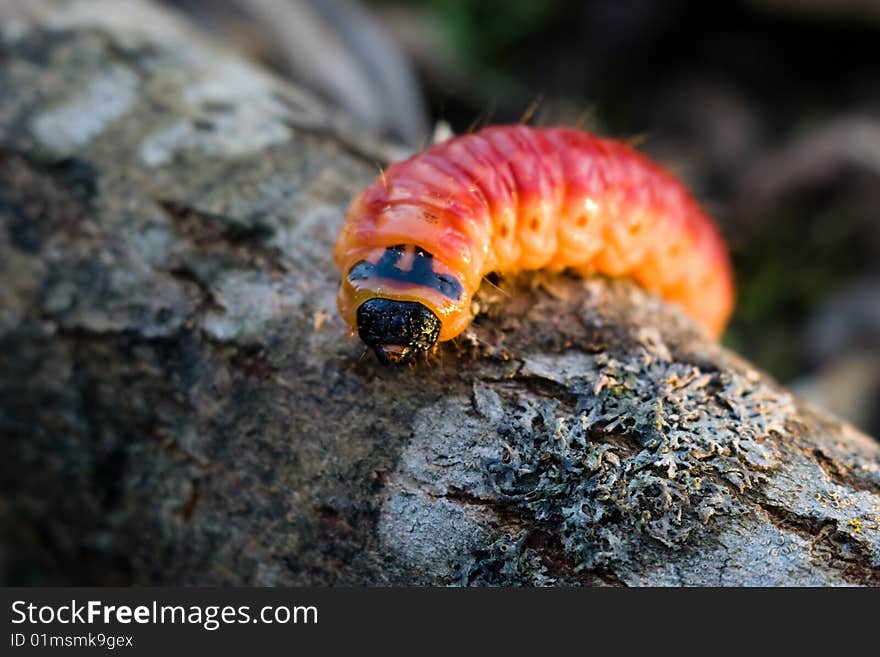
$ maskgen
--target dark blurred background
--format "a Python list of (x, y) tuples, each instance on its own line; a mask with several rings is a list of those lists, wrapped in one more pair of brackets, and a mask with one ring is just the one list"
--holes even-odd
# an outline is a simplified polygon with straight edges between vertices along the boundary
[(314, 91), (345, 112), (364, 130), (382, 134), (411, 150), (425, 146), (436, 135), (465, 132), (489, 123), (569, 124), (632, 141), (680, 175), (721, 225), (733, 251), (739, 286), (739, 305), (725, 342), (809, 398), (880, 436), (880, 16), (880, 0), (755, 0), (721, 3), (680, 0), (505, 0), (366, 0), (167, 0), (220, 40)]

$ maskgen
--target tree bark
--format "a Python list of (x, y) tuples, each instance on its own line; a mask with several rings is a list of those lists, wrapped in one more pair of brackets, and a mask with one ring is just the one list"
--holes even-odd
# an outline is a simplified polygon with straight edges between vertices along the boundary
[(675, 309), (625, 282), (534, 274), (481, 290), (479, 315), (466, 334), (410, 368), (385, 369), (352, 338), (334, 307), (338, 276), (330, 254), (348, 202), (394, 151), (349, 130), (308, 95), (211, 46), (177, 19), (142, 1), (41, 2), (5, 5), (0, 38), (0, 386), (2, 570), (6, 583), (99, 584), (829, 585), (880, 585), (880, 448), (872, 439), (806, 405), (749, 364), (710, 341)]

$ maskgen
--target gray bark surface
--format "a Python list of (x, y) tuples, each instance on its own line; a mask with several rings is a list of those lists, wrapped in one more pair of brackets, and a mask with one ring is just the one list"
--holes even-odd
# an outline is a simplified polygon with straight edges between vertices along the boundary
[(880, 585), (880, 446), (869, 437), (801, 402), (748, 363), (707, 340), (680, 312), (624, 282), (534, 274), (480, 291), (480, 314), (465, 335), (409, 369), (385, 369), (352, 338), (334, 306), (338, 277), (330, 252), (350, 197), (373, 179), (388, 150), (348, 131), (308, 96), (210, 45), (177, 20), (144, 2), (14, 3), (0, 10), (0, 386), (2, 571), (6, 583), (331, 585), (338, 584), (608, 585)]

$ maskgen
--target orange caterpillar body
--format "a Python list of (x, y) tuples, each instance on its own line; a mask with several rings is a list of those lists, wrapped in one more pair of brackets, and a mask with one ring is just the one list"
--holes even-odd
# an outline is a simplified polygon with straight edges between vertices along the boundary
[(459, 334), (470, 321), (471, 298), (487, 273), (542, 268), (629, 277), (681, 307), (715, 338), (722, 332), (734, 303), (734, 286), (727, 250), (713, 222), (673, 176), (628, 145), (567, 128), (493, 127), (444, 142), (393, 166), (354, 200), (335, 248), (335, 259), (343, 274), (338, 301), (341, 314), (383, 361), (396, 361)]

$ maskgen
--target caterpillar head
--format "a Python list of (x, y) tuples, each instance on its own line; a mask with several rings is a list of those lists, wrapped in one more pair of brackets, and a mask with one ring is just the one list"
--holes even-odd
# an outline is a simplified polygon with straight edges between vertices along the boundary
[(428, 350), (435, 344), (440, 334), (441, 322), (433, 312), (421, 303), (376, 297), (361, 304), (357, 310), (357, 327), (359, 336), (366, 345), (372, 348), (381, 363), (397, 363), (406, 361), (415, 353)]
[(424, 249), (414, 245), (398, 244), (386, 247), (368, 247), (346, 254), (341, 267), (346, 273), (341, 282), (338, 303), (344, 317), (383, 363), (400, 363), (409, 360), (414, 354), (431, 349), (437, 341), (449, 339), (460, 332), (462, 322), (468, 321), (469, 295), (459, 274)]

